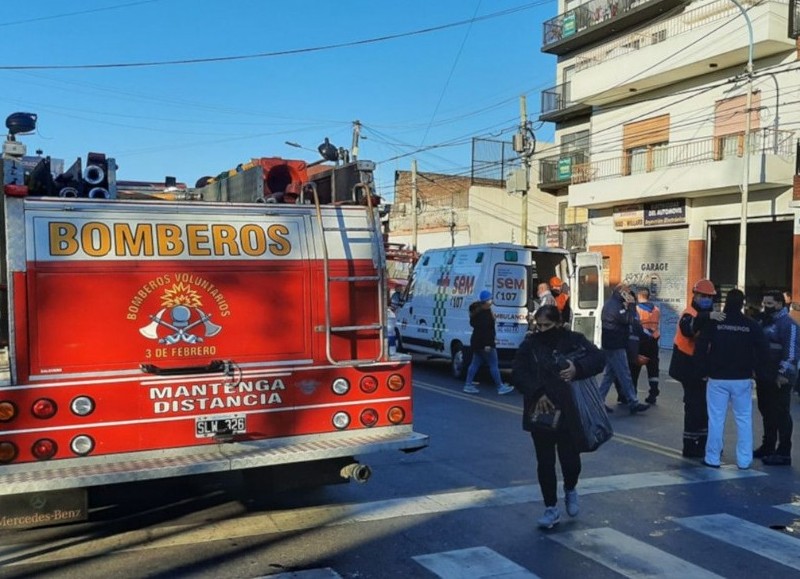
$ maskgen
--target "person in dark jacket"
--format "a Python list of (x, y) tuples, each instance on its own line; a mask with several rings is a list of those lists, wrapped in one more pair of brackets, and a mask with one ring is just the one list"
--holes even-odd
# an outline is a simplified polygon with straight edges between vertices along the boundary
[(703, 464), (716, 468), (720, 466), (724, 427), (728, 404), (731, 404), (737, 428), (736, 461), (739, 469), (749, 469), (753, 458), (752, 404), (752, 379), (754, 375), (762, 377), (767, 357), (767, 343), (763, 332), (756, 321), (743, 315), (744, 297), (742, 290), (734, 289), (728, 292), (724, 309), (725, 321), (712, 321), (699, 335), (695, 343), (695, 354), (700, 373), (708, 379), (707, 390), (708, 433)]
[(683, 388), (684, 419), (682, 456), (693, 458), (704, 458), (708, 429), (708, 419), (706, 397), (706, 384), (697, 365), (694, 355), (696, 339), (702, 329), (706, 327), (711, 320), (724, 321), (725, 313), (713, 311), (713, 302), (716, 290), (712, 280), (702, 279), (694, 283), (692, 301), (682, 313), (676, 331), (668, 375), (680, 382)]
[(762, 416), (764, 433), (761, 446), (753, 452), (754, 458), (761, 458), (765, 465), (778, 466), (791, 466), (791, 455), (793, 424), (790, 409), (792, 388), (797, 379), (798, 347), (798, 326), (791, 318), (785, 306), (785, 296), (779, 290), (765, 293), (762, 299), (763, 313), (761, 317), (761, 325), (767, 339), (769, 348), (769, 358), (763, 378), (757, 381), (756, 388), (759, 412)]
[[(601, 372), (605, 361), (602, 352), (581, 334), (564, 328), (561, 324), (561, 315), (556, 306), (546, 304), (534, 313), (535, 332), (528, 334), (514, 357), (512, 382), (524, 395), (523, 429), (531, 432), (536, 454), (538, 479), (545, 505), (545, 514), (537, 521), (541, 528), (551, 528), (560, 521), (560, 512), (557, 506), (557, 480), (555, 468), (556, 452), (560, 463), (564, 484), (566, 511), (571, 516), (577, 516), (579, 511), (576, 487), (581, 469), (581, 462), (574, 436), (580, 427), (567, 382), (593, 376)], [(546, 430), (533, 426), (530, 419), (535, 412), (548, 413), (557, 410), (561, 412), (561, 417), (555, 430)]]
[(628, 343), (637, 324), (635, 305), (635, 299), (629, 286), (620, 283), (614, 290), (609, 299), (605, 302), (601, 314), (602, 331), (601, 336), (601, 346), (606, 359), (603, 379), (600, 386), (601, 399), (605, 400), (614, 381), (618, 380), (631, 414), (647, 410), (649, 406), (638, 401), (636, 389), (633, 384), (628, 359)]
[(481, 365), (485, 363), (488, 367), (499, 395), (507, 394), (513, 391), (513, 387), (502, 382), (499, 369), (499, 361), (496, 346), (496, 338), (495, 317), (491, 309), (492, 303), (492, 295), (490, 291), (484, 290), (479, 293), (479, 300), (470, 305), (470, 324), (473, 329), (470, 342), (472, 354), (472, 359), (467, 371), (466, 381), (463, 391), (470, 394), (475, 394), (480, 391), (472, 382)]

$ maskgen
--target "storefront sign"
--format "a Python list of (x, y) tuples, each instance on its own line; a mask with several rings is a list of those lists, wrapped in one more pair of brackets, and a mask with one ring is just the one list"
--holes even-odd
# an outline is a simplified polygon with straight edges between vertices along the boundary
[(618, 230), (633, 229), (639, 229), (669, 225), (680, 225), (686, 223), (686, 208), (685, 199), (672, 200), (615, 207), (613, 214), (614, 227)]
[(620, 230), (624, 229), (641, 228), (644, 224), (644, 206), (640, 204), (631, 205), (615, 207), (613, 211), (613, 220), (615, 229)]
[(684, 199), (678, 199), (669, 201), (649, 203), (644, 205), (644, 227), (674, 224), (684, 224), (686, 221), (686, 207)]

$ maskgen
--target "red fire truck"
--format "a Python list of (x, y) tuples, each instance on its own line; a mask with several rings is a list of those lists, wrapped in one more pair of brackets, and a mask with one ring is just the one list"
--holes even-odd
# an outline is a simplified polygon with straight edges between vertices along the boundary
[(55, 160), (26, 158), (15, 135), (29, 128), (25, 117), (11, 116), (3, 163), (2, 314), (3, 345), (0, 372), (0, 529), (85, 519), (87, 489), (96, 485), (245, 469), (269, 482), (272, 477), (321, 484), (348, 479), (367, 480), (370, 470), (353, 457), (388, 449), (411, 451), (426, 447), (428, 437), (413, 430), (410, 362), (406, 356), (390, 355), (387, 342), (385, 255), (374, 204), (371, 162), (355, 161), (322, 166), (271, 158), (257, 159), (192, 191), (161, 196), (175, 199), (126, 199), (115, 190), (114, 160), (92, 153), (84, 170), (80, 161), (58, 174)]

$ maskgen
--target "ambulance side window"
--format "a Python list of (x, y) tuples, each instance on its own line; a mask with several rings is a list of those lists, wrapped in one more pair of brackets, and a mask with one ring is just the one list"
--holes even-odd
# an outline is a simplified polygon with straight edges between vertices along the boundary
[(599, 272), (597, 266), (585, 266), (579, 268), (577, 276), (579, 302), (578, 307), (582, 309), (589, 309), (598, 307)]

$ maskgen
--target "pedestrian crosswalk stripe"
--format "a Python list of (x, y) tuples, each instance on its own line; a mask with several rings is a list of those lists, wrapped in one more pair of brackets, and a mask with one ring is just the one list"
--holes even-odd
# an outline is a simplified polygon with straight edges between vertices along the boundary
[(794, 569), (800, 571), (800, 543), (797, 539), (782, 533), (727, 514), (723, 513), (710, 515), (681, 518), (674, 519), (677, 523), (690, 529), (721, 541), (748, 551)]
[(550, 539), (626, 577), (668, 578), (681, 577), (690, 577), (694, 579), (721, 579), (721, 577), (707, 570), (632, 537), (607, 527), (548, 535)]
[(800, 502), (794, 502), (790, 503), (781, 505), (776, 505), (776, 509), (777, 508), (796, 515), (800, 515)]
[[(489, 489), (474, 489), (353, 504), (340, 504), (267, 512), (245, 517), (130, 531), (108, 537), (92, 539), (89, 549), (92, 553), (131, 551), (159, 548), (168, 548), (189, 544), (200, 544), (224, 537), (229, 540), (275, 533), (287, 532), (412, 516), (425, 516), (473, 508), (496, 507), (537, 502), (543, 500), (538, 484)], [(742, 470), (727, 466), (719, 469), (701, 468), (686, 468), (657, 472), (635, 473), (582, 479), (578, 488), (581, 495), (678, 485), (724, 481), (768, 475), (754, 469)], [(0, 547), (0, 565), (12, 565), (19, 561), (27, 563), (70, 559), (87, 553), (87, 546), (70, 538), (59, 542), (53, 542), (46, 554), (38, 555), (37, 545), (19, 544)]]
[(462, 579), (466, 577), (473, 579), (501, 578), (506, 579), (538, 579), (538, 576), (492, 550), (486, 547), (471, 548), (423, 555), (412, 557), (416, 562), (423, 566), (442, 579)]

